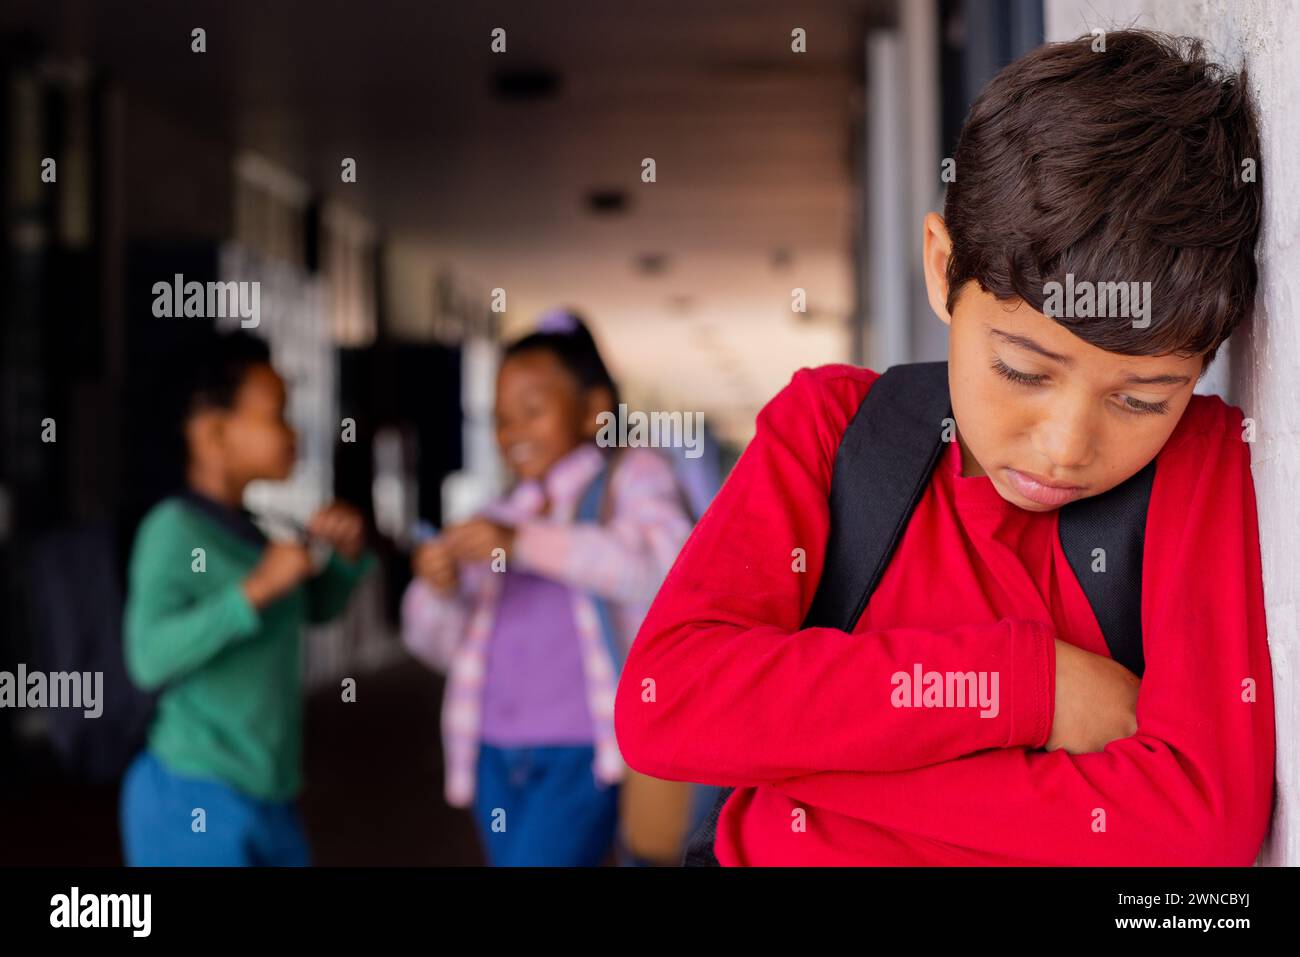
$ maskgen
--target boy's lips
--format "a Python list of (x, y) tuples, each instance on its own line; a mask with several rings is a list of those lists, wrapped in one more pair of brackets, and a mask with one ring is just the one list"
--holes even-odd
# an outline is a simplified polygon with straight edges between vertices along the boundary
[(1085, 489), (1079, 486), (1052, 484), (1039, 477), (1007, 467), (1006, 472), (1016, 490), (1027, 499), (1048, 507), (1057, 507), (1082, 496)]

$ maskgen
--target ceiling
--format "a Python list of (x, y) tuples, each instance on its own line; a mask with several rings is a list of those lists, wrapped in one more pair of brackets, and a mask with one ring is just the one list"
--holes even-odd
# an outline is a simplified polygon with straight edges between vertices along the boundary
[[(629, 397), (645, 406), (701, 411), (724, 436), (743, 441), (758, 407), (800, 366), (848, 359), (847, 321), (855, 302), (852, 250), (857, 194), (855, 167), (864, 32), (892, 5), (882, 0), (735, 0), (634, 3), (522, 0), (500, 3), (213, 2), (4, 0), (0, 30), (32, 29), (58, 54), (79, 56), (107, 69), (128, 93), (218, 136), (234, 149), (266, 155), (369, 217), (386, 237), (454, 268), (465, 285), (507, 290), (510, 327), (524, 327), (539, 310), (564, 302), (588, 314)], [(492, 88), (498, 70), (551, 72), (558, 82), (551, 97), (503, 101)], [(624, 193), (622, 213), (595, 214), (584, 201), (595, 188)], [(357, 159), (357, 184), (339, 183), (339, 162), (344, 156)], [(207, 53), (191, 54), (189, 34), (196, 25), (207, 30)], [(808, 315), (797, 317), (790, 307), (793, 287), (807, 290)], [(807, 30), (807, 54), (790, 52), (793, 28)], [(491, 53), (490, 32), (506, 29), (506, 53)], [(640, 181), (645, 157), (655, 159), (657, 182)]]

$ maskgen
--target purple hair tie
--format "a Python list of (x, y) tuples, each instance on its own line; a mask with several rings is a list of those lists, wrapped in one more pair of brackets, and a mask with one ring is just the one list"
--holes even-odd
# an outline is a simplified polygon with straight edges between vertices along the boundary
[(565, 334), (570, 334), (576, 331), (578, 327), (577, 319), (568, 311), (563, 309), (554, 309), (543, 314), (538, 323), (537, 328), (538, 332)]

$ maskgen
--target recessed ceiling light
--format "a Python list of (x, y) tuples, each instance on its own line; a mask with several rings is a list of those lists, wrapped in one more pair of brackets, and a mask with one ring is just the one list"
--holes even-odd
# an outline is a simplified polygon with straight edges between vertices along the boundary
[(617, 214), (626, 212), (628, 207), (628, 197), (625, 191), (618, 189), (592, 189), (587, 192), (585, 199), (585, 205), (590, 212), (603, 215)]
[(509, 102), (532, 102), (554, 98), (559, 92), (561, 81), (559, 74), (552, 70), (541, 67), (508, 69), (497, 71), (492, 78), (492, 92), (496, 98)]
[(645, 253), (636, 257), (635, 268), (644, 275), (651, 276), (661, 275), (666, 271), (668, 262), (667, 256), (662, 253)]

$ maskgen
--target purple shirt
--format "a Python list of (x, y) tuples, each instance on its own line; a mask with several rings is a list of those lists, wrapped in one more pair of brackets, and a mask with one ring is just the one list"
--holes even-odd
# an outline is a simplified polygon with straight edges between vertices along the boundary
[(504, 574), (501, 594), (489, 643), (484, 687), (481, 738), (485, 743), (504, 747), (593, 744), (594, 726), (586, 699), (586, 682), (573, 612), (573, 598), (569, 586), (526, 572), (511, 570)]

